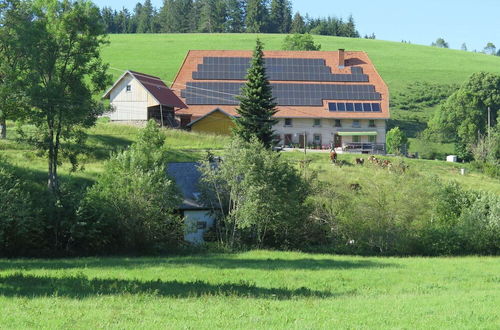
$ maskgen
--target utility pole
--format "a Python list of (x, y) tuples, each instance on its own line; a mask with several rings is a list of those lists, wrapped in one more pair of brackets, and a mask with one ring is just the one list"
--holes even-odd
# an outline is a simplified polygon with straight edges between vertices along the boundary
[(304, 131), (304, 155), (306, 155), (307, 139), (307, 131)]
[(488, 131), (487, 129), (488, 137), (488, 143), (489, 147), (491, 145), (490, 136), (491, 119), (491, 110), (489, 106), (488, 109)]

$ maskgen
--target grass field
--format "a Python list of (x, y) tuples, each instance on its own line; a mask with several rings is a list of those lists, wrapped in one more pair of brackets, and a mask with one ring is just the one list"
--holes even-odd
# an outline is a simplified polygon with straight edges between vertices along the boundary
[[(367, 52), (381, 76), (388, 85), (392, 96), (402, 91), (411, 83), (423, 81), (441, 84), (459, 84), (467, 79), (474, 72), (483, 71), (500, 73), (500, 57), (470, 52), (387, 41), (323, 36), (314, 36), (315, 41), (322, 45), (321, 50), (334, 51), (343, 48), (347, 50), (359, 50)], [(111, 65), (111, 72), (116, 79), (126, 70), (130, 69), (159, 76), (170, 86), (188, 51), (194, 49), (243, 49), (252, 50), (257, 36), (263, 41), (267, 50), (280, 50), (284, 36), (276, 34), (140, 34), (121, 35), (110, 35), (110, 43), (103, 51), (103, 59)], [(415, 142), (410, 147), (411, 152), (421, 151), (423, 143), (416, 134), (424, 129), (435, 108), (429, 108), (422, 111), (403, 111), (392, 107), (390, 125), (402, 127)], [(449, 144), (434, 144), (432, 150), (442, 154), (453, 154), (453, 146)], [(173, 89), (182, 89), (182, 86), (172, 86)]]
[[(140, 128), (136, 127), (105, 122), (101, 120), (95, 127), (89, 130), (89, 154), (82, 160), (83, 170), (71, 173), (69, 164), (65, 163), (60, 169), (60, 173), (65, 181), (71, 181), (79, 185), (92, 183), (102, 171), (105, 160), (109, 158), (110, 154), (126, 147), (135, 141)], [(412, 170), (428, 175), (433, 175), (447, 181), (454, 180), (466, 188), (473, 189), (485, 190), (500, 194), (500, 182), (474, 170), (469, 164), (452, 163), (436, 160), (421, 160), (405, 159)], [(175, 130), (165, 129), (166, 143), (169, 149), (169, 160), (179, 162), (200, 160), (209, 149), (216, 154), (220, 154), (229, 142), (229, 137), (194, 133)], [(16, 135), (15, 130), (8, 130), (8, 140), (0, 142), (0, 155), (5, 157), (10, 163), (17, 167), (23, 175), (40, 185), (45, 185), (47, 162), (45, 158), (37, 156), (36, 151), (30, 146), (15, 141)], [(311, 160), (311, 168), (318, 172), (319, 179), (328, 179), (338, 175), (347, 176), (354, 181), (370, 178), (373, 174), (373, 168), (366, 166), (348, 166), (341, 168), (331, 166), (328, 153), (307, 152), (307, 158)], [(302, 151), (298, 150), (294, 152), (287, 152), (281, 155), (294, 163), (305, 158)], [(360, 157), (355, 155), (343, 155), (339, 157), (354, 165), (354, 158)], [(460, 175), (460, 168), (466, 168), (467, 172), (465, 176)]]
[(343, 328), (498, 329), (500, 325), (500, 263), (498, 258), (487, 257), (439, 258), (370, 258), (285, 252), (254, 251), (240, 254), (212, 254), (163, 258), (95, 258), (52, 260), (0, 260), (0, 324), (3, 329), (26, 328), (58, 329), (67, 328), (118, 328), (122, 329), (165, 328), (203, 329), (216, 328), (292, 328), (296, 329)]
[[(322, 36), (314, 36), (315, 41), (321, 44), (324, 51), (333, 51), (343, 48), (347, 50), (359, 50), (367, 52), (382, 77), (388, 85), (391, 93), (397, 92), (408, 83), (418, 81), (426, 81), (438, 83), (459, 83), (463, 81), (471, 74), (478, 71), (484, 71), (500, 73), (500, 57), (492, 56), (476, 53), (394, 42), (375, 40)], [(110, 44), (103, 51), (103, 59), (111, 64), (113, 75), (117, 77), (125, 70), (129, 69), (159, 76), (167, 82), (172, 82), (189, 50), (198, 49), (224, 49), (233, 50), (244, 49), (251, 50), (255, 45), (255, 41), (258, 36), (264, 43), (266, 50), (280, 50), (284, 36), (275, 34), (141, 34), (121, 35), (110, 35)]]

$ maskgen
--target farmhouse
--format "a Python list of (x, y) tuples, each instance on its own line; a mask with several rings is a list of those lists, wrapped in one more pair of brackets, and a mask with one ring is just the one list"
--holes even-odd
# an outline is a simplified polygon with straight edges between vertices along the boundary
[(199, 244), (204, 242), (204, 235), (206, 231), (214, 225), (214, 219), (210, 213), (210, 208), (203, 205), (200, 201), (200, 193), (198, 187), (201, 175), (198, 169), (199, 163), (193, 162), (178, 162), (176, 163), (169, 163), (167, 167), (167, 172), (170, 177), (175, 180), (178, 188), (182, 194), (183, 200), (178, 209), (184, 217), (185, 233), (184, 237), (186, 241), (195, 244)]
[[(282, 146), (313, 146), (317, 148), (327, 148), (334, 145), (339, 151), (372, 153), (385, 152), (385, 141), (386, 121), (389, 117), (389, 97), (388, 88), (378, 73), (365, 52), (357, 51), (268, 51), (264, 52), (267, 74), (273, 89), (273, 94), (278, 104), (276, 118), (280, 121), (273, 127)], [(175, 116), (182, 125), (194, 131), (201, 131), (228, 135), (232, 126), (232, 117), (237, 116), (238, 101), (236, 97), (245, 81), (246, 72), (250, 65), (251, 51), (212, 51), (194, 50), (189, 51), (172, 85), (173, 90), (186, 106), (176, 111)]]
[(150, 119), (155, 119), (164, 126), (177, 127), (181, 124), (175, 121), (174, 114), (175, 109), (187, 108), (185, 104), (157, 77), (133, 71), (126, 71), (102, 97), (109, 100), (114, 111), (105, 115), (113, 121), (125, 121), (129, 122), (140, 121), (146, 121)]

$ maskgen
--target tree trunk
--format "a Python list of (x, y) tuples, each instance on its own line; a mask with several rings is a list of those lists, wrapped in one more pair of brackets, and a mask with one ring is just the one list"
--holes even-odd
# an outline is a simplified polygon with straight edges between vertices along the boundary
[(54, 135), (52, 131), (49, 138), (51, 140), (49, 141), (48, 160), (48, 187), (49, 191), (55, 195), (57, 193), (58, 189), (57, 165), (57, 153), (53, 138)]
[(6, 120), (4, 116), (0, 117), (0, 139), (6, 139), (7, 128), (6, 125)]

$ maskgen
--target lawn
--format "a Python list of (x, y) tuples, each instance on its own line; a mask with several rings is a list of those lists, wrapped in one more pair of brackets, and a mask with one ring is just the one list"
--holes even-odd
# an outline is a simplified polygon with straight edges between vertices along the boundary
[(234, 254), (209, 254), (155, 258), (93, 258), (50, 260), (0, 260), (0, 323), (2, 328), (41, 328), (46, 329), (69, 328), (282, 328), (398, 328), (447, 329), (468, 328), (499, 329), (500, 324), (500, 262), (496, 257), (426, 258), (372, 258), (287, 252), (253, 251)]

